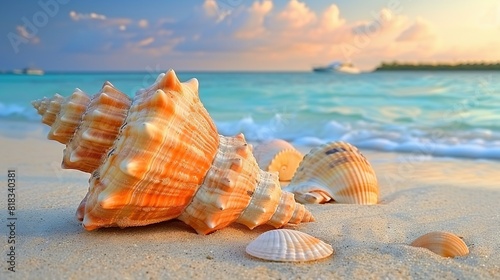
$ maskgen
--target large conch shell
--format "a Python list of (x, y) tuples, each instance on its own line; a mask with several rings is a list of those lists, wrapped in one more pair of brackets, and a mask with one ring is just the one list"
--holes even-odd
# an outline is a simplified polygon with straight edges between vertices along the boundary
[(278, 172), (280, 182), (289, 182), (293, 176), (303, 158), (302, 154), (294, 148), (291, 144), (284, 140), (280, 139), (273, 139), (261, 143), (253, 148), (253, 153), (260, 168), (266, 171), (273, 172)]
[(314, 220), (311, 213), (294, 201), (293, 194), (282, 191), (276, 174), (260, 170), (242, 134), (232, 137), (219, 136), (212, 120), (198, 97), (198, 82), (195, 78), (182, 84), (179, 80), (172, 69), (165, 74), (161, 74), (153, 85), (137, 93), (133, 100), (106, 82), (100, 92), (90, 98), (78, 89), (66, 99), (58, 95), (33, 102), (34, 106), (42, 116), (43, 122), (52, 127), (48, 137), (67, 145), (63, 157), (63, 168), (70, 168), (92, 173), (88, 192), (78, 208), (77, 217), (87, 230), (115, 226), (124, 227), (145, 225), (177, 218), (192, 226), (199, 234), (207, 234), (235, 222), (241, 223), (251, 228), (267, 223), (275, 227)]
[(297, 201), (303, 203), (322, 203), (333, 200), (340, 203), (357, 204), (375, 204), (378, 202), (379, 190), (376, 175), (370, 164), (357, 148), (347, 142), (332, 142), (311, 150), (304, 158), (289, 185), (284, 190), (294, 193)]

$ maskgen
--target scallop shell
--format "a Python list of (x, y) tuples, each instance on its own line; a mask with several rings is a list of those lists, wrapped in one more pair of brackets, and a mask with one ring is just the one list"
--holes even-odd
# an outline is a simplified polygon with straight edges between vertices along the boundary
[(341, 203), (362, 204), (375, 204), (378, 202), (379, 190), (376, 175), (370, 164), (357, 148), (350, 144), (345, 142), (332, 142), (312, 150), (304, 158), (289, 185), (283, 189), (294, 193), (296, 200), (302, 203), (323, 203), (332, 199), (337, 202)]
[(419, 237), (411, 243), (411, 246), (417, 247), (421, 247), (426, 248), (435, 253), (439, 255), (444, 257), (448, 257), (465, 256), (469, 254), (469, 250), (467, 246), (463, 240), (459, 237), (452, 233), (446, 232), (431, 232)]
[(34, 106), (55, 132), (48, 138), (55, 138), (66, 145), (62, 166), (91, 173), (89, 190), (77, 210), (77, 217), (87, 230), (112, 226), (124, 227), (145, 225), (177, 218), (192, 226), (199, 234), (206, 234), (222, 228), (234, 222), (245, 224), (250, 228), (267, 223), (276, 227), (314, 220), (310, 212), (294, 201), (293, 194), (282, 191), (276, 174), (260, 170), (242, 134), (233, 137), (219, 136), (212, 120), (198, 97), (198, 82), (195, 78), (182, 84), (171, 69), (165, 74), (161, 74), (153, 85), (139, 92), (131, 99), (106, 82), (100, 92), (90, 98), (81, 97), (82, 91), (77, 91), (66, 99), (59, 97), (32, 102)]
[(332, 246), (308, 234), (299, 231), (286, 229), (279, 229), (277, 230), (271, 230), (264, 233), (259, 236), (246, 247), (246, 251), (249, 255), (266, 260), (288, 262), (312, 261), (325, 258), (333, 254), (333, 250)]
[(289, 182), (293, 176), (303, 157), (301, 153), (294, 148), (291, 144), (284, 140), (278, 139), (274, 139), (262, 143), (258, 145), (253, 149), (253, 153), (259, 165), (259, 167), (266, 171), (274, 172), (278, 172), (279, 180), (283, 182)]

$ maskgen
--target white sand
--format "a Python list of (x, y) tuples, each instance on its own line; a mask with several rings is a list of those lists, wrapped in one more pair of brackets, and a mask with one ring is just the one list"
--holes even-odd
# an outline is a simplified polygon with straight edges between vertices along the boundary
[[(300, 225), (297, 229), (317, 237), (332, 245), (335, 251), (333, 256), (323, 260), (304, 263), (282, 263), (261, 261), (245, 254), (245, 248), (248, 243), (270, 227), (264, 226), (251, 230), (237, 224), (206, 236), (197, 235), (191, 228), (179, 221), (171, 221), (143, 227), (122, 229), (117, 228), (86, 232), (74, 218), (75, 209), (87, 191), (89, 175), (76, 171), (60, 169), (60, 163), (64, 146), (40, 136), (42, 128), (37, 126), (35, 133), (17, 138), (1, 136), (0, 141), (2, 152), (0, 162), (4, 183), (8, 167), (17, 169), (16, 273), (7, 271), (6, 255), (9, 248), (4, 225), (0, 239), (4, 249), (0, 279), (76, 279), (85, 278), (110, 279), (319, 279), (381, 279), (491, 279), (500, 277), (500, 162), (431, 158), (423, 160), (408, 154), (392, 154), (363, 151), (372, 164), (379, 178), (381, 191), (381, 204), (370, 206), (333, 204), (307, 206), (316, 217), (317, 222)], [(414, 248), (407, 245), (418, 236), (436, 230), (449, 231), (463, 237), (471, 251), (467, 257), (451, 259), (438, 256), (424, 249)], [(1, 212), (2, 222), (6, 223), (6, 209), (7, 191), (5, 187), (1, 191), (2, 208)]]

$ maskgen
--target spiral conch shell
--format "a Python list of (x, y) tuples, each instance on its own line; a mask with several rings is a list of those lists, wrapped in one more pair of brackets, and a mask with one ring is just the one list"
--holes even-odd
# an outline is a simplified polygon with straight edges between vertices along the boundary
[(272, 139), (259, 144), (253, 149), (253, 153), (259, 165), (263, 170), (273, 172), (278, 172), (279, 180), (282, 182), (289, 182), (293, 176), (303, 157), (301, 153), (294, 148), (291, 144), (284, 140), (280, 139)]
[(112, 226), (124, 227), (145, 225), (177, 218), (192, 226), (199, 234), (207, 234), (235, 222), (244, 224), (250, 228), (266, 223), (279, 228), (288, 223), (296, 224), (313, 220), (312, 214), (294, 200), (293, 194), (282, 191), (276, 174), (260, 170), (242, 134), (232, 137), (220, 136), (212, 120), (198, 97), (198, 82), (195, 78), (182, 84), (171, 69), (165, 74), (161, 74), (153, 85), (138, 92), (132, 100), (107, 81), (97, 95), (89, 97), (77, 89), (72, 95), (65, 99), (57, 95), (53, 98), (34, 101), (33, 105), (51, 127), (49, 138), (57, 140), (66, 145), (62, 166), (91, 173), (89, 191), (77, 209), (77, 217), (87, 230)]
[(294, 193), (296, 200), (302, 203), (322, 203), (332, 200), (340, 203), (359, 204), (375, 204), (378, 202), (379, 190), (376, 175), (370, 164), (357, 148), (348, 143), (339, 141), (329, 143), (312, 150), (304, 158), (289, 185), (283, 189)]

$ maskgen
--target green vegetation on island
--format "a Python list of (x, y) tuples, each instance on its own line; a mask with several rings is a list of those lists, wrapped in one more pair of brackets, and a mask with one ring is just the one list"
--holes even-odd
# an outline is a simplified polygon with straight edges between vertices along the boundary
[(389, 71), (412, 70), (419, 71), (423, 70), (428, 71), (459, 71), (496, 70), (494, 71), (500, 70), (500, 62), (490, 63), (481, 62), (477, 63), (418, 63), (408, 63), (392, 62), (390, 63), (382, 62), (381, 65), (376, 68), (375, 71)]

